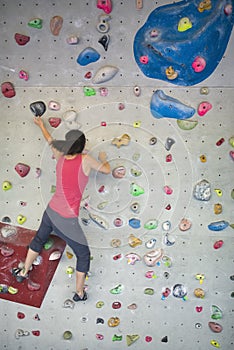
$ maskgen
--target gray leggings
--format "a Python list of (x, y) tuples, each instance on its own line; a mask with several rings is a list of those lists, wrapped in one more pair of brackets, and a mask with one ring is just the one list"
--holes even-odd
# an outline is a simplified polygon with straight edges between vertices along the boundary
[(34, 252), (40, 253), (44, 245), (47, 241), (51, 233), (53, 232), (59, 237), (67, 243), (72, 249), (77, 258), (76, 269), (77, 271), (87, 273), (90, 267), (90, 252), (86, 238), (80, 225), (77, 218), (62, 218), (59, 214), (55, 212), (48, 206), (43, 215), (41, 223), (39, 228), (35, 236), (31, 242), (29, 246)]

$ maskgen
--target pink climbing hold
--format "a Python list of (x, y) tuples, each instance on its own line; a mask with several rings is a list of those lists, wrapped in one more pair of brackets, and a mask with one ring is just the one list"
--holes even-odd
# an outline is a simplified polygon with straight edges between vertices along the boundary
[(164, 186), (164, 191), (167, 195), (171, 195), (173, 193), (173, 189), (172, 188), (168, 186)]
[(219, 139), (216, 143), (216, 146), (220, 146), (225, 142), (224, 138)]
[(197, 56), (194, 60), (192, 64), (192, 66), (193, 70), (197, 73), (201, 72), (205, 69), (206, 65), (206, 62), (204, 58), (200, 56)]
[(24, 177), (28, 174), (30, 170), (30, 166), (27, 165), (22, 163), (18, 163), (15, 167), (16, 172), (22, 177)]
[(111, 0), (97, 0), (97, 8), (101, 9), (107, 14), (111, 13), (112, 9), (112, 4)]
[(144, 55), (146, 56), (141, 56), (140, 58), (140, 62), (143, 64), (148, 64), (149, 59), (148, 56)]
[(23, 70), (20, 70), (19, 74), (19, 78), (25, 80), (26, 82), (29, 78), (29, 76), (27, 72)]
[(199, 116), (203, 116), (212, 108), (212, 104), (208, 103), (210, 102), (205, 101), (203, 102), (201, 102), (198, 107), (198, 111), (197, 109)]
[(30, 40), (30, 37), (19, 33), (16, 33), (14, 37), (16, 42), (17, 42), (18, 45), (23, 46), (27, 44)]
[(170, 154), (169, 153), (166, 157), (166, 162), (171, 162), (172, 160), (172, 155)]

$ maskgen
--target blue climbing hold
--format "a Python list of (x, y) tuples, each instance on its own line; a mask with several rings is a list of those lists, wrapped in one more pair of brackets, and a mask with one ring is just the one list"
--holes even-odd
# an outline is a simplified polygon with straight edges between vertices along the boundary
[(213, 231), (219, 231), (223, 230), (229, 226), (229, 223), (228, 222), (224, 220), (220, 220), (220, 221), (213, 222), (208, 225), (208, 228)]
[(162, 90), (156, 90), (153, 95), (151, 99), (150, 105), (150, 109), (152, 114), (155, 118), (165, 118), (186, 119), (190, 118), (194, 115), (195, 111), (196, 110), (192, 107), (186, 105), (174, 98), (165, 94)]
[[(137, 32), (134, 39), (134, 56), (137, 64), (145, 76), (150, 78), (163, 80), (178, 85), (189, 86), (197, 84), (206, 79), (212, 74), (222, 59), (230, 38), (233, 26), (234, 18), (233, 10), (230, 9), (233, 4), (233, 0), (212, 0), (210, 8), (207, 7), (204, 12), (199, 10), (199, 0), (184, 0), (157, 7), (152, 11), (145, 23)], [(183, 26), (182, 30), (178, 30), (178, 20), (181, 19), (186, 26)], [(166, 75), (168, 68), (176, 73), (173, 77)], [(147, 57), (147, 60), (142, 60), (143, 57)], [(216, 45), (211, 45), (212, 41)], [(199, 62), (196, 60), (199, 56)], [(206, 63), (201, 65), (200, 62)], [(181, 22), (179, 28), (181, 28)]]
[(129, 226), (135, 229), (136, 229), (140, 228), (141, 224), (140, 220), (136, 218), (133, 218), (129, 220)]
[(91, 63), (98, 61), (100, 57), (100, 54), (94, 49), (90, 47), (88, 47), (82, 51), (79, 55), (77, 59), (77, 63), (81, 65), (81, 66), (85, 66)]

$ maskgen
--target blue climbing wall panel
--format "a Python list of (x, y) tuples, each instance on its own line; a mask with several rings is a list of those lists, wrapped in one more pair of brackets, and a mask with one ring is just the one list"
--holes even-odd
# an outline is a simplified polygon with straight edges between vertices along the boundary
[[(64, 302), (72, 297), (75, 287), (75, 275), (66, 273), (68, 266), (75, 267), (75, 259), (70, 248), (66, 247), (40, 308), (0, 299), (1, 321), (1, 349), (95, 350), (99, 349), (158, 349), (179, 350), (183, 348), (194, 350), (212, 349), (219, 346), (224, 349), (231, 349), (234, 343), (233, 314), (234, 310), (233, 229), (233, 147), (234, 125), (232, 116), (234, 107), (233, 32), (221, 60), (214, 72), (203, 81), (192, 86), (177, 86), (168, 81), (149, 78), (139, 68), (134, 56), (134, 38), (154, 9), (172, 3), (168, 1), (142, 1), (142, 5), (137, 8), (141, 1), (133, 0), (112, 1), (112, 10), (108, 19), (104, 10), (97, 8), (97, 1), (38, 0), (6, 1), (0, 0), (1, 27), (0, 50), (0, 83), (11, 82), (15, 88), (15, 97), (8, 98), (1, 94), (1, 139), (1, 183), (10, 182), (12, 186), (9, 190), (1, 189), (0, 221), (9, 216), (12, 226), (19, 226), (17, 219), (20, 214), (27, 219), (21, 226), (33, 230), (38, 228), (44, 208), (51, 197), (55, 180), (55, 162), (37, 127), (33, 124), (33, 115), (29, 107), (33, 101), (43, 101), (48, 109), (42, 117), (54, 138), (62, 138), (70, 126), (65, 113), (72, 110), (77, 113), (72, 125), (81, 128), (87, 135), (87, 148), (95, 158), (102, 149), (107, 152), (112, 169), (120, 168), (126, 172), (122, 178), (92, 173), (84, 195), (88, 202), (90, 212), (106, 220), (109, 226), (107, 231), (91, 220), (87, 226), (83, 226), (91, 248), (92, 258), (90, 274), (86, 282), (89, 296), (88, 301), (71, 308)], [(158, 118), (153, 115), (150, 106), (153, 97), (158, 90), (194, 110), (193, 116), (185, 120), (165, 117)], [(80, 65), (76, 60), (87, 47), (99, 52), (99, 59), (86, 65)], [(98, 70), (106, 66), (112, 66), (113, 78), (103, 83), (94, 83)], [(51, 34), (50, 22), (53, 16), (62, 16), (63, 26), (58, 36)], [(197, 184), (206, 179), (209, 185), (204, 200), (195, 199)], [(30, 165), (30, 171), (27, 176), (21, 178), (14, 168), (19, 163)], [(25, 45), (18, 45), (14, 37), (17, 33), (31, 38)], [(35, 18), (42, 19), (42, 29), (32, 27), (27, 24)], [(106, 50), (100, 42), (106, 28), (110, 41)], [(216, 333), (210, 329), (209, 322), (215, 322), (222, 326), (222, 332)], [(57, 111), (48, 108), (51, 101), (59, 102), (61, 108)], [(229, 225), (221, 231), (209, 230), (208, 224), (217, 229), (217, 221), (220, 229), (225, 221)], [(21, 69), (30, 75), (28, 80), (18, 77)], [(5, 240), (1, 239), (1, 260), (6, 249)], [(81, 210), (80, 219), (88, 219), (87, 210)], [(66, 340), (63, 336), (66, 331), (72, 332), (72, 339)], [(51, 126), (50, 122), (60, 121), (57, 117), (62, 120), (58, 127)], [(120, 323), (115, 327), (110, 327), (111, 320)], [(78, 43), (72, 45), (67, 42), (72, 39)], [(10, 268), (13, 255), (8, 257)], [(145, 190), (140, 194), (133, 188)], [(39, 178), (37, 168), (42, 169)], [(201, 1), (194, 1), (198, 7)], [(18, 284), (11, 287), (21, 288)]]

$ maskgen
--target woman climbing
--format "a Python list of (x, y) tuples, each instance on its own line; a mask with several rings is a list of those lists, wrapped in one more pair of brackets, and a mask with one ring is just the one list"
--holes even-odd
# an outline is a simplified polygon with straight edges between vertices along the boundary
[(56, 168), (56, 190), (47, 207), (44, 212), (40, 226), (35, 236), (31, 242), (29, 248), (23, 268), (13, 268), (12, 272), (18, 282), (22, 282), (27, 278), (31, 267), (34, 261), (38, 256), (52, 231), (69, 245), (73, 250), (77, 258), (76, 269), (76, 292), (73, 298), (74, 301), (87, 300), (87, 295), (84, 289), (85, 278), (90, 266), (90, 252), (86, 238), (78, 220), (80, 204), (83, 192), (88, 181), (89, 175), (92, 169), (108, 175), (111, 171), (110, 166), (106, 158), (106, 152), (99, 152), (99, 162), (87, 154), (82, 153), (84, 149), (86, 140), (84, 134), (79, 130), (71, 130), (66, 133), (65, 140), (53, 140), (40, 117), (35, 117), (34, 122), (40, 129), (45, 139), (51, 147), (54, 156), (57, 161)]

